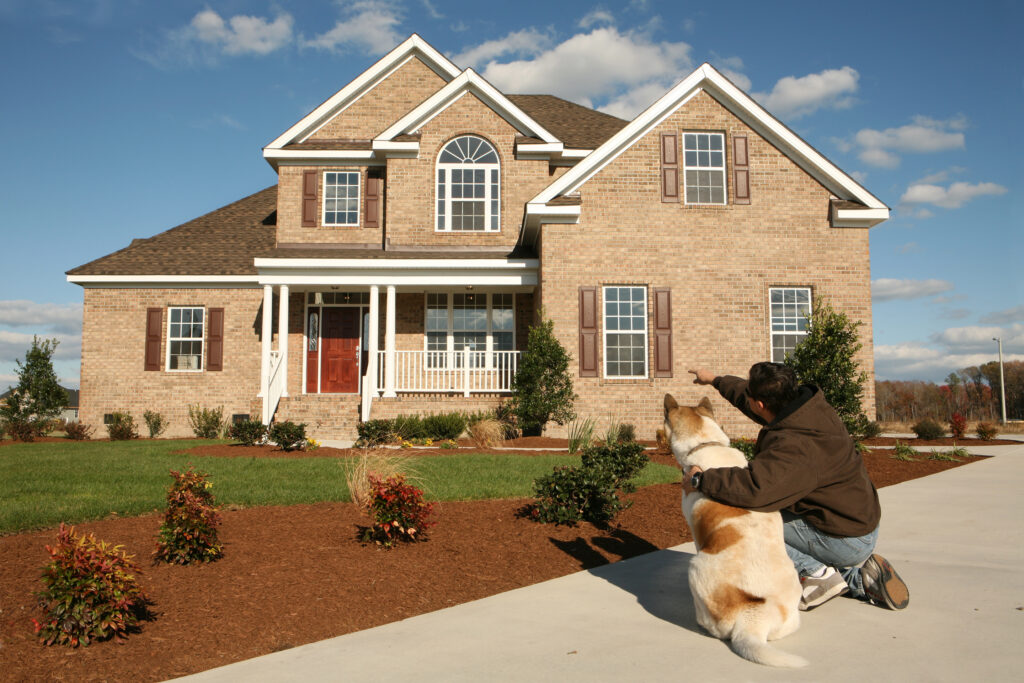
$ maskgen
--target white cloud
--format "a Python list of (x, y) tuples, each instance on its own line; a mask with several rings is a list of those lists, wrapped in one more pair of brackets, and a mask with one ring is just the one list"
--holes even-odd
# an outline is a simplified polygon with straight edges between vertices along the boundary
[(886, 301), (898, 299), (916, 299), (930, 296), (953, 289), (953, 284), (944, 280), (934, 279), (920, 280), (880, 278), (871, 282), (872, 296), (873, 301)]
[(534, 28), (530, 28), (508, 34), (502, 38), (486, 42), (468, 49), (452, 58), (453, 62), (464, 67), (478, 67), (503, 56), (533, 56), (541, 53), (549, 48), (553, 42), (550, 32), (546, 33)]
[(0, 300), (0, 325), (11, 327), (20, 327), (33, 326), (46, 331), (74, 334), (80, 333), (82, 322), (82, 304), (78, 303), (59, 304), (51, 303), (39, 303), (28, 300)]
[(587, 29), (594, 25), (599, 23), (610, 24), (614, 24), (614, 16), (608, 11), (600, 8), (591, 11), (578, 21), (578, 25), (582, 28)]
[(603, 111), (630, 118), (652, 102), (646, 93), (657, 90), (662, 94), (692, 70), (689, 45), (683, 42), (653, 42), (646, 33), (638, 32), (621, 33), (615, 27), (605, 27), (572, 36), (567, 40), (528, 59), (507, 62), (489, 61), (481, 74), (502, 91), (516, 93), (538, 93), (553, 92), (585, 106), (594, 106), (595, 99), (608, 102)]
[(1016, 323), (1005, 327), (993, 326), (973, 326), (950, 328), (931, 335), (931, 340), (958, 352), (982, 352), (997, 353), (997, 345), (993, 338), (1001, 338), (1004, 352), (1024, 352), (1024, 324)]
[(981, 323), (990, 324), (1002, 324), (1014, 322), (1024, 322), (1024, 305), (1018, 306), (987, 314), (979, 318)]
[(81, 356), (81, 336), (68, 334), (36, 334), (15, 332), (0, 330), (0, 362), (6, 365), (9, 369), (13, 369), (15, 360), (24, 361), (26, 351), (30, 348), (34, 337), (45, 338), (56, 338), (59, 343), (53, 357), (56, 360), (79, 360)]
[(430, 0), (421, 0), (422, 3), (429, 16), (434, 19), (440, 19), (444, 18), (444, 14), (439, 11)]
[(915, 116), (910, 124), (883, 130), (863, 129), (857, 132), (851, 141), (844, 141), (839, 148), (846, 152), (855, 147), (859, 149), (858, 157), (866, 164), (886, 168), (896, 168), (902, 160), (897, 152), (908, 153), (931, 153), (965, 148), (965, 137), (963, 131), (967, 124), (966, 119), (962, 117), (942, 121), (923, 116)]
[[(990, 342), (992, 351), (975, 353), (948, 349), (938, 349), (915, 342), (893, 345), (875, 345), (874, 354), (876, 380), (919, 380), (940, 382), (952, 372), (966, 367), (975, 366), (996, 360), (995, 342)], [(1004, 353), (1004, 361), (1024, 360), (1024, 353), (1008, 354)]]
[(901, 204), (911, 206), (927, 204), (949, 209), (958, 208), (977, 197), (1001, 195), (1007, 193), (1007, 188), (995, 183), (987, 182), (973, 184), (965, 182), (956, 182), (946, 187), (929, 183), (918, 182), (909, 186), (900, 199)]
[(190, 25), (192, 37), (200, 42), (219, 48), (224, 54), (231, 55), (254, 54), (265, 55), (287, 45), (292, 39), (292, 30), (293, 20), (290, 14), (280, 13), (272, 22), (260, 17), (244, 15), (236, 15), (226, 21), (216, 12), (208, 8), (196, 14)]
[(302, 40), (302, 46), (333, 51), (340, 51), (353, 48), (362, 49), (372, 54), (383, 54), (390, 51), (405, 38), (396, 29), (402, 18), (398, 7), (382, 0), (358, 0), (346, 7), (344, 19), (338, 21), (332, 29), (309, 40)]
[(822, 108), (841, 109), (850, 107), (854, 101), (852, 96), (858, 89), (859, 73), (851, 67), (845, 66), (839, 69), (831, 69), (801, 77), (789, 76), (780, 79), (769, 93), (752, 93), (754, 97), (771, 113), (782, 118), (798, 118), (812, 113)]

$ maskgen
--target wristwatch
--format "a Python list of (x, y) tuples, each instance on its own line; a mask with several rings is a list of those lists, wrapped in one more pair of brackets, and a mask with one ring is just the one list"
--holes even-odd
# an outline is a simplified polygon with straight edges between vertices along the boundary
[(696, 471), (692, 476), (690, 482), (691, 487), (695, 490), (700, 490), (700, 486), (702, 481), (703, 473), (702, 471)]

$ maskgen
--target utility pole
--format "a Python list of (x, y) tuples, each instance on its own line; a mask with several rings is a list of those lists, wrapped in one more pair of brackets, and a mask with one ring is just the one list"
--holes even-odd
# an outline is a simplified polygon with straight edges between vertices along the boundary
[(992, 339), (997, 342), (998, 346), (999, 365), (1000, 371), (1001, 408), (1002, 424), (1004, 428), (1007, 423), (1006, 410), (1005, 386), (1003, 362), (1002, 345), (1000, 336)]

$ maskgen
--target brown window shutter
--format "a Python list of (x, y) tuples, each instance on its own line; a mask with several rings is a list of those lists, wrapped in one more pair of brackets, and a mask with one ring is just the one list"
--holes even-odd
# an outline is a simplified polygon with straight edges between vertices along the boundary
[(147, 308), (145, 354), (144, 371), (159, 371), (161, 367), (160, 351), (161, 347), (163, 312), (163, 308)]
[(599, 374), (598, 370), (597, 323), (598, 312), (596, 287), (581, 287), (579, 291), (579, 321), (580, 349), (579, 364), (581, 377), (597, 377)]
[(656, 288), (654, 292), (655, 301), (654, 312), (654, 377), (673, 377), (672, 348), (671, 293), (670, 288)]
[(208, 312), (207, 350), (206, 369), (209, 371), (221, 371), (223, 368), (223, 341), (224, 319), (224, 308), (210, 308)]
[(383, 183), (383, 179), (376, 177), (367, 177), (366, 184), (363, 227), (368, 228), (380, 228), (381, 201), (381, 191)]
[(317, 223), (317, 194), (319, 173), (315, 170), (306, 170), (303, 175), (302, 227), (316, 227)]
[(733, 136), (734, 195), (734, 204), (751, 204), (749, 177), (748, 141), (746, 136)]
[(678, 165), (678, 137), (676, 133), (662, 133), (661, 138), (661, 196), (662, 202), (680, 202), (680, 189)]

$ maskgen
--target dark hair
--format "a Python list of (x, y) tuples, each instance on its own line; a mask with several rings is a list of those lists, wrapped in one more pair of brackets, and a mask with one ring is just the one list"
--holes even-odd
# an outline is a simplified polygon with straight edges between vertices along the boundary
[(798, 383), (794, 370), (790, 367), (781, 363), (761, 362), (753, 365), (750, 370), (747, 391), (751, 398), (763, 402), (768, 410), (777, 414), (798, 397)]

